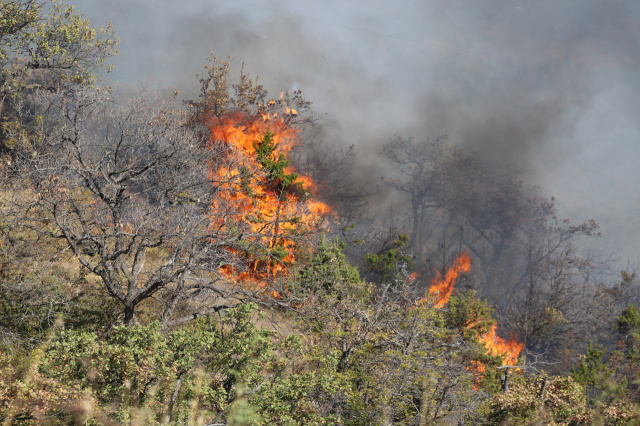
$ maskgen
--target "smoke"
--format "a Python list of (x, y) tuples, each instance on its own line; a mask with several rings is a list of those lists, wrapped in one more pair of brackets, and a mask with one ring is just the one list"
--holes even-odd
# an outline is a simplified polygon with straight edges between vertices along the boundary
[(353, 173), (363, 180), (377, 180), (386, 170), (376, 152), (394, 135), (434, 138), (447, 133), (451, 142), (495, 164), (505, 164), (524, 171), (529, 183), (542, 186), (545, 193), (557, 196), (562, 213), (579, 221), (593, 217), (599, 222), (606, 237), (601, 246), (621, 250), (621, 257), (637, 260), (640, 198), (634, 184), (640, 176), (639, 122), (640, 86), (636, 84), (640, 53), (640, 6), (634, 0), (581, 0), (524, 2), (497, 0), (405, 0), (398, 2), (329, 0), (317, 4), (289, 1), (217, 1), (194, 0), (183, 2), (140, 0), (101, 2), (85, 0), (73, 2), (99, 27), (111, 19), (122, 42), (112, 75), (124, 91), (136, 87), (140, 82), (158, 88), (181, 91), (184, 98), (193, 98), (198, 92), (196, 73), (201, 72), (206, 57), (212, 51), (220, 58), (230, 56), (235, 76), (241, 65), (272, 93), (301, 88), (321, 119), (323, 137), (337, 149), (355, 144), (359, 158)]

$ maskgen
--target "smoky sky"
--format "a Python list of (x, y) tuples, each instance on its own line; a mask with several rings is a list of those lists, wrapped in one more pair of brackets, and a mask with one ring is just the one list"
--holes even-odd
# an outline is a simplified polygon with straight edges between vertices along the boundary
[(184, 98), (196, 97), (199, 89), (196, 74), (202, 72), (206, 57), (213, 51), (219, 58), (231, 57), (232, 73), (237, 73), (241, 66), (275, 95), (284, 90), (302, 89), (321, 121), (323, 139), (337, 148), (355, 144), (362, 178), (377, 180), (384, 167), (376, 153), (394, 135), (419, 139), (447, 134), (451, 142), (492, 163), (511, 166), (524, 172), (527, 183), (540, 186), (544, 194), (557, 197), (561, 215), (580, 221), (595, 218), (605, 235), (596, 245), (617, 252), (620, 262), (637, 262), (640, 251), (640, 192), (637, 188), (640, 175), (640, 4), (632, 0), (540, 0), (536, 1), (490, 0), (310, 1), (170, 0), (70, 0), (96, 26), (105, 26), (110, 20), (121, 40), (114, 70), (106, 77), (124, 91), (141, 86), (168, 91), (179, 90)]

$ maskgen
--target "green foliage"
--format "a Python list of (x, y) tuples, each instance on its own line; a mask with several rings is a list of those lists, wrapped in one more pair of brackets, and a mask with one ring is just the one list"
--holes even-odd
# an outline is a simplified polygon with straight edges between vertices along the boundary
[(121, 421), (125, 421), (141, 408), (148, 408), (152, 411), (162, 412), (157, 400), (167, 398), (174, 378), (192, 370), (197, 358), (205, 349), (210, 349), (214, 335), (177, 330), (165, 336), (160, 332), (160, 324), (155, 322), (148, 325), (118, 326), (105, 339), (95, 333), (72, 330), (61, 331), (50, 344), (40, 369), (44, 376), (65, 384), (78, 386), (91, 394), (98, 404), (96, 414), (100, 414), (100, 409), (106, 410), (106, 414)]
[[(346, 385), (334, 404), (333, 412), (340, 412), (343, 423), (353, 425), (386, 424), (417, 424), (423, 415), (431, 421), (448, 421), (454, 419), (470, 419), (480, 412), (484, 394), (473, 389), (473, 373), (464, 366), (470, 358), (469, 351), (475, 353), (475, 346), (461, 340), (458, 330), (447, 327), (444, 311), (428, 305), (416, 306), (406, 296), (418, 293), (415, 281), (405, 279), (404, 274), (378, 289), (361, 281), (358, 270), (345, 261), (341, 242), (322, 240), (317, 253), (299, 273), (293, 287), (292, 296), (303, 298), (304, 304), (301, 308), (304, 323), (316, 337), (316, 353), (325, 359), (335, 359), (334, 367), (337, 381)], [(397, 245), (406, 243), (401, 237)]]
[[(255, 305), (248, 304), (229, 310), (219, 322), (212, 317), (202, 317), (185, 328), (163, 333), (158, 323), (115, 327), (107, 336), (76, 330), (63, 330), (58, 333), (47, 347), (38, 374), (61, 389), (69, 389), (69, 405), (77, 404), (83, 391), (95, 407), (91, 410), (95, 419), (105, 415), (122, 423), (144, 418), (146, 422), (159, 422), (167, 412), (167, 405), (171, 404), (170, 419), (180, 424), (191, 423), (197, 418), (207, 418), (231, 424), (332, 424), (337, 417), (333, 411), (337, 394), (344, 394), (348, 388), (346, 380), (336, 372), (337, 356), (323, 357), (303, 346), (299, 338), (291, 336), (278, 342), (271, 332), (257, 328), (254, 323)], [(317, 367), (308, 369), (308, 363)], [(301, 362), (296, 368), (295, 359)]]
[(335, 370), (339, 359), (336, 353), (323, 354), (313, 348), (303, 346), (298, 338), (288, 339), (287, 345), (282, 345), (280, 349), (283, 353), (271, 367), (280, 378), (273, 380), (264, 381), (263, 384), (250, 400), (261, 416), (261, 421), (254, 424), (267, 425), (273, 424), (292, 425), (308, 425), (341, 424), (341, 407), (350, 388), (350, 384), (346, 377)]
[(532, 424), (586, 424), (594, 414), (588, 410), (584, 393), (584, 388), (570, 377), (549, 377), (539, 376), (512, 381), (510, 393), (495, 393), (491, 402), (489, 420), (496, 423), (504, 422), (517, 425)]
[[(640, 314), (635, 305), (631, 304), (618, 317), (614, 326), (619, 336), (615, 349), (610, 355), (607, 361), (607, 374), (612, 373), (610, 380), (606, 381), (595, 403), (599, 405), (603, 403), (636, 404), (640, 403)], [(632, 408), (635, 413), (639, 411), (637, 406)]]
[(570, 376), (584, 387), (589, 408), (592, 413), (592, 423), (597, 424), (636, 424), (640, 415), (638, 379), (640, 375), (640, 369), (638, 355), (638, 335), (640, 324), (640, 316), (635, 305), (631, 305), (618, 316), (614, 327), (621, 337), (614, 350), (610, 352), (603, 346), (595, 342), (590, 342), (585, 354), (580, 357), (580, 361), (571, 369)]
[(258, 162), (266, 173), (267, 180), (272, 186), (276, 190), (280, 192), (291, 189), (299, 175), (293, 173), (286, 173), (286, 169), (290, 164), (290, 160), (282, 153), (276, 153), (277, 145), (273, 140), (274, 134), (268, 130), (262, 140), (254, 143)]
[(466, 339), (477, 342), (480, 337), (488, 332), (495, 323), (495, 319), (492, 319), (493, 309), (486, 301), (481, 300), (476, 297), (476, 293), (472, 290), (467, 292), (450, 297), (445, 315), (448, 326), (460, 330)]
[(614, 371), (603, 359), (606, 349), (601, 345), (596, 342), (590, 342), (585, 355), (581, 357), (579, 363), (571, 369), (570, 376), (578, 383), (584, 387), (589, 397), (598, 397), (599, 395), (606, 386)]
[(494, 395), (491, 401), (488, 420), (493, 423), (502, 423), (518, 425), (541, 424), (600, 424), (605, 425), (636, 424), (640, 414), (637, 407), (625, 401), (615, 401), (611, 402), (601, 401), (596, 405), (589, 406), (583, 387), (572, 378), (565, 376), (554, 376), (550, 377), (542, 374), (532, 377), (518, 377), (512, 381), (510, 393), (498, 393)]
[(265, 330), (259, 330), (250, 319), (251, 313), (256, 309), (255, 305), (247, 304), (229, 311), (223, 319), (220, 329), (221, 336), (215, 343), (216, 356), (207, 360), (206, 371), (212, 375), (205, 391), (205, 399), (207, 408), (216, 412), (224, 412), (230, 403), (238, 397), (238, 386), (245, 384), (249, 386), (254, 385), (258, 382), (261, 367), (273, 357), (274, 346), (270, 337), (270, 333)]
[(83, 396), (82, 388), (76, 384), (68, 386), (55, 380), (41, 375), (39, 370), (47, 348), (55, 329), (61, 325), (61, 321), (57, 321), (56, 327), (49, 332), (46, 340), (33, 350), (29, 352), (16, 351), (10, 354), (0, 350), (0, 419), (5, 424), (28, 424), (32, 420), (51, 412), (57, 413), (59, 406), (69, 404), (70, 401), (79, 401)]
[(78, 384), (85, 389), (92, 388), (94, 395), (99, 402), (106, 404), (118, 401), (119, 405), (116, 416), (123, 420), (122, 416), (126, 414), (131, 407), (145, 404), (155, 383), (167, 380), (170, 374), (170, 363), (173, 359), (166, 340), (159, 331), (160, 327), (158, 323), (153, 323), (146, 326), (136, 325), (131, 327), (117, 326), (106, 340), (100, 339), (95, 333), (70, 330), (61, 331), (52, 342), (40, 369), (45, 376), (70, 384)]
[(371, 295), (369, 286), (361, 279), (358, 268), (351, 265), (343, 251), (346, 245), (337, 239), (335, 239), (329, 243), (324, 235), (320, 239), (314, 255), (305, 266), (300, 269), (296, 278), (290, 285), (292, 290), (298, 297), (307, 298), (312, 293), (320, 292), (324, 297), (335, 298), (340, 301), (346, 296), (362, 300), (368, 299)]
[(404, 268), (407, 272), (414, 269), (413, 258), (401, 250), (408, 244), (409, 240), (408, 236), (399, 234), (397, 239), (390, 244), (390, 247), (384, 247), (379, 253), (373, 254), (367, 254), (365, 257), (365, 266), (375, 274), (380, 283), (386, 283), (396, 278), (399, 269)]
[(626, 349), (626, 356), (635, 360), (640, 359), (640, 354), (638, 345), (640, 344), (640, 312), (632, 303), (628, 308), (623, 311), (618, 318), (614, 329), (620, 334), (624, 341)]
[(450, 297), (444, 314), (447, 326), (458, 331), (471, 346), (467, 356), (475, 369), (478, 365), (482, 365), (484, 369), (481, 374), (477, 374), (475, 386), (490, 394), (502, 391), (501, 376), (505, 374), (505, 370), (497, 370), (504, 362), (502, 357), (487, 354), (487, 349), (480, 342), (481, 337), (487, 333), (497, 322), (492, 318), (493, 308), (485, 301), (477, 298), (474, 290)]
[[(82, 15), (76, 12), (74, 7), (63, 2), (50, 2), (38, 3), (26, 0), (3, 0), (0, 4), (0, 33), (3, 37), (0, 46), (0, 59), (7, 62), (4, 68), (11, 68), (11, 73), (17, 73), (16, 67), (51, 70), (59, 77), (83, 84), (89, 84), (95, 81), (95, 77), (92, 73), (103, 66), (105, 59), (116, 54), (115, 47), (118, 41), (113, 35), (111, 28), (96, 30), (91, 28), (88, 20), (84, 19)], [(24, 73), (25, 69), (18, 71)]]

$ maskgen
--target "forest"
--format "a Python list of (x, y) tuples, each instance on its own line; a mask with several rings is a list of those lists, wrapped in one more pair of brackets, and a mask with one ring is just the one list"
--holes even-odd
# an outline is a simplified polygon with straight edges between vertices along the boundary
[[(609, 259), (585, 248), (584, 242), (600, 236), (596, 220), (576, 223), (559, 215), (555, 199), (526, 183), (519, 171), (487, 163), (444, 136), (393, 137), (378, 152), (384, 175), (380, 181), (361, 180), (353, 166), (358, 149), (337, 150), (313, 137), (323, 122), (301, 90), (270, 93), (245, 70), (232, 76), (229, 60), (211, 55), (194, 81), (201, 93), (189, 101), (143, 91), (127, 97), (117, 95), (99, 78), (117, 53), (118, 39), (111, 27), (96, 29), (72, 6), (58, 1), (0, 0), (0, 423), (10, 424), (333, 425), (528, 424), (636, 424), (640, 423), (640, 285), (633, 269), (612, 272)], [(375, 209), (380, 192), (391, 194), (392, 209)]]

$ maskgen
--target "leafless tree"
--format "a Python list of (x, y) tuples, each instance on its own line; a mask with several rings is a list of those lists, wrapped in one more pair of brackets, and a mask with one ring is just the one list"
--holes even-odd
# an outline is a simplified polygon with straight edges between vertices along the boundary
[(532, 207), (530, 216), (520, 227), (518, 235), (517, 254), (519, 274), (513, 282), (508, 284), (505, 298), (508, 302), (507, 317), (512, 329), (516, 332), (531, 351), (539, 353), (550, 352), (558, 363), (558, 351), (573, 346), (587, 334), (587, 330), (582, 326), (589, 306), (593, 302), (585, 300), (582, 296), (586, 288), (596, 288), (589, 280), (590, 275), (596, 270), (597, 264), (580, 250), (578, 243), (579, 238), (598, 235), (598, 225), (592, 220), (575, 226), (570, 220), (558, 218), (553, 201), (531, 200)]
[(407, 139), (396, 137), (384, 145), (380, 154), (391, 162), (396, 168), (396, 175), (386, 181), (389, 186), (407, 196), (410, 207), (409, 217), (411, 222), (411, 239), (417, 243), (417, 256), (422, 257), (424, 251), (423, 247), (428, 236), (428, 223), (434, 209), (440, 209), (444, 207), (441, 202), (444, 181), (443, 174), (445, 164), (450, 162), (452, 157), (456, 155), (457, 151), (448, 145), (446, 137), (441, 137), (434, 141), (427, 139), (419, 143), (410, 138)]
[(408, 208), (407, 216), (411, 223), (409, 233), (418, 262), (442, 256), (442, 264), (446, 264), (452, 253), (468, 250), (473, 257), (476, 265), (474, 269), (484, 293), (488, 296), (496, 282), (500, 280), (506, 265), (504, 261), (521, 223), (527, 216), (528, 204), (519, 180), (515, 174), (509, 171), (490, 166), (479, 159), (448, 143), (446, 137), (421, 141), (396, 137), (383, 146), (381, 153), (395, 169), (391, 177), (386, 181), (388, 185), (405, 196)]
[(536, 189), (525, 189), (517, 173), (506, 169), (489, 165), (457, 148), (447, 144), (446, 139), (415, 141), (411, 139), (395, 138), (385, 145), (381, 153), (396, 169), (387, 184), (406, 197), (406, 217), (413, 224), (406, 228), (412, 239), (417, 262), (442, 258), (443, 265), (452, 252), (467, 250), (474, 260), (471, 283), (497, 307), (502, 324), (522, 339), (532, 353), (547, 353), (558, 362), (558, 357), (568, 358), (563, 353), (574, 352), (586, 343), (585, 336), (593, 336), (595, 329), (606, 329), (606, 321), (600, 321), (607, 304), (614, 303), (613, 293), (595, 285), (594, 280), (603, 264), (592, 254), (585, 254), (579, 239), (597, 235), (597, 224), (592, 220), (579, 224), (558, 217), (553, 200), (535, 197)]
[(150, 302), (165, 326), (171, 326), (240, 302), (252, 294), (250, 290), (227, 280), (219, 271), (225, 264), (242, 271), (241, 258), (235, 254), (246, 250), (251, 240), (232, 222), (234, 206), (220, 203), (213, 209), (211, 200), (230, 180), (239, 178), (233, 174), (211, 177), (210, 170), (216, 170), (220, 162), (233, 163), (233, 154), (219, 152), (215, 146), (203, 146), (192, 131), (183, 125), (183, 116), (158, 100), (136, 97), (123, 104), (116, 103), (103, 91), (86, 88), (76, 88), (63, 92), (38, 94), (34, 102), (41, 107), (42, 151), (20, 158), (20, 177), (7, 177), (2, 197), (6, 236), (16, 247), (30, 242), (42, 250), (55, 246), (46, 241), (59, 241), (57, 248), (70, 251), (83, 268), (99, 277), (109, 295), (118, 300), (122, 306), (126, 325), (134, 323), (141, 304)]

